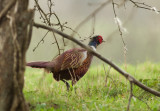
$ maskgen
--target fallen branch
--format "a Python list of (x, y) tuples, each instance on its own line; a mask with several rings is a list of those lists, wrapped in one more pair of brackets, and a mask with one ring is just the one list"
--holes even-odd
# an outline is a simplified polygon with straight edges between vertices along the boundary
[(50, 27), (43, 25), (35, 23), (34, 22), (34, 26), (38, 28), (42, 28), (53, 32), (58, 34), (65, 38), (70, 40), (75, 43), (84, 48), (95, 56), (111, 66), (112, 67), (122, 75), (128, 80), (141, 88), (146, 91), (149, 92), (154, 95), (160, 97), (160, 92), (157, 91), (153, 89), (146, 86), (137, 80), (132, 76), (128, 73), (119, 68), (119, 67), (110, 61), (99, 54), (93, 50), (89, 47), (80, 42), (76, 39), (75, 38), (64, 33), (60, 31)]

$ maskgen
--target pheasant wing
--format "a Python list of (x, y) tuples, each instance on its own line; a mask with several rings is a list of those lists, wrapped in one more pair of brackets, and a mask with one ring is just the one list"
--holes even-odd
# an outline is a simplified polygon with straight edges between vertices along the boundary
[(81, 64), (82, 66), (83, 61), (87, 58), (87, 51), (83, 49), (75, 49), (70, 51), (69, 51), (64, 54), (64, 58), (61, 66), (61, 70), (63, 70), (71, 68), (78, 68)]

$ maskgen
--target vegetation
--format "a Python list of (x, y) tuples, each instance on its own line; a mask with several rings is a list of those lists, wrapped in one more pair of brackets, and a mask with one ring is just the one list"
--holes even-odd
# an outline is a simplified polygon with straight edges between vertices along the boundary
[[(109, 68), (108, 66), (103, 67), (103, 65), (97, 66), (92, 66), (89, 70), (87, 74), (74, 86), (67, 93), (66, 86), (63, 82), (57, 82), (53, 79), (52, 74), (46, 74), (43, 69), (37, 69), (27, 68), (25, 74), (25, 81), (24, 94), (26, 99), (30, 105), (30, 109), (34, 111), (54, 111), (52, 110), (63, 111), (67, 110), (70, 111), (108, 111), (126, 111), (128, 102), (130, 87), (129, 82), (123, 77), (119, 74), (113, 69), (111, 68), (110, 72), (107, 75), (107, 85), (105, 85), (106, 74)], [(145, 62), (147, 63), (139, 64), (136, 66), (131, 65), (127, 65), (127, 71), (144, 84), (157, 90), (160, 91), (160, 64), (154, 64), (150, 62)], [(156, 111), (160, 110), (160, 98), (152, 95), (146, 92), (134, 85), (133, 88), (133, 93), (135, 96), (131, 101), (130, 109), (134, 111), (146, 111), (151, 110)], [(121, 68), (125, 68), (122, 64)]]

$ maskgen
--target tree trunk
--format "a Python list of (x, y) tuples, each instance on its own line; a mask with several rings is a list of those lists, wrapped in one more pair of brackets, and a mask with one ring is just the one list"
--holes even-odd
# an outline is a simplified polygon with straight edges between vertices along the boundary
[[(28, 0), (15, 0), (14, 4), (12, 4), (5, 15), (1, 18), (0, 19), (0, 111), (27, 111), (29, 110), (28, 106), (25, 101), (23, 93), (24, 80), (25, 60), (25, 55), (29, 44), (30, 38), (28, 30), (28, 25), (31, 21), (33, 16), (33, 11), (29, 11), (28, 8)], [(0, 13), (3, 11), (12, 0), (0, 0)]]

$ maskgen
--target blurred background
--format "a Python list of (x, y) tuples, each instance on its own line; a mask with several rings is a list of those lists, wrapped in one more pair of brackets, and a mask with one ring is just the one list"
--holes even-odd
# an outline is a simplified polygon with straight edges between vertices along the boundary
[[(117, 15), (120, 19), (123, 24), (123, 27), (127, 29), (127, 32), (123, 33), (123, 37), (126, 44), (127, 49), (126, 58), (127, 63), (134, 64), (141, 63), (147, 61), (156, 62), (160, 62), (160, 15), (153, 11), (137, 8), (131, 3), (127, 2), (124, 6), (120, 7), (116, 7), (116, 11)], [(111, 2), (109, 5), (107, 5), (91, 19), (78, 30), (79, 35), (75, 34), (74, 38), (80, 39), (79, 34), (82, 38), (89, 37), (93, 32), (93, 19), (95, 22), (94, 35), (102, 35), (107, 41), (97, 48), (97, 52), (116, 63), (123, 64), (125, 60), (124, 55), (124, 49), (122, 40), (119, 31), (116, 31), (116, 33), (112, 34), (117, 28), (117, 24), (115, 23), (113, 9)], [(54, 0), (54, 7), (53, 9), (59, 18), (62, 24), (67, 22), (66, 26), (67, 26), (73, 29), (83, 20), (91, 13), (103, 3), (106, 1), (104, 0)], [(53, 59), (58, 53), (56, 44), (51, 44), (55, 42), (55, 41), (52, 33), (49, 33), (45, 38), (43, 43), (41, 42), (37, 49), (33, 53), (33, 50), (39, 42), (43, 37), (47, 31), (39, 29), (34, 28), (32, 38), (29, 49), (27, 52), (27, 61), (49, 61)], [(56, 35), (59, 42), (60, 47), (66, 50), (74, 47), (78, 47), (78, 46), (65, 39), (66, 47), (64, 47), (62, 41), (62, 37)], [(156, 0), (157, 1), (145, 0), (140, 1), (145, 3), (157, 8), (160, 9), (160, 1)], [(46, 13), (48, 11), (47, 4), (46, 0), (42, 0), (38, 2), (43, 9)], [(35, 22), (42, 23), (38, 11), (35, 14)], [(68, 29), (65, 29), (64, 32), (70, 35), (72, 31)], [(30, 8), (34, 8), (34, 1), (30, 1)], [(102, 63), (96, 57), (94, 63)], [(83, 43), (87, 44), (89, 40), (85, 40)], [(52, 18), (53, 21), (57, 22), (56, 18)], [(119, 0), (115, 1), (117, 3), (119, 3)]]

